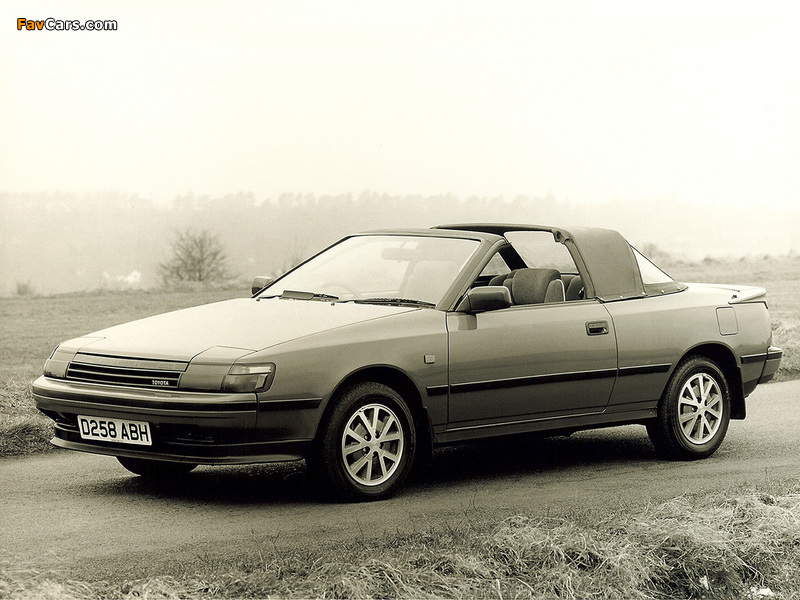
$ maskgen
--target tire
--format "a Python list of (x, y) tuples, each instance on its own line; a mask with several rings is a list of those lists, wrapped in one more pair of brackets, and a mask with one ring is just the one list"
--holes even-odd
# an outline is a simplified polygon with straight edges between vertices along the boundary
[(351, 387), (335, 400), (335, 405), (322, 430), (309, 464), (311, 474), (339, 499), (354, 501), (376, 500), (387, 498), (399, 489), (411, 470), (416, 450), (416, 430), (410, 410), (400, 394), (388, 386), (375, 382), (364, 382)]
[(658, 406), (658, 417), (647, 425), (648, 435), (659, 453), (667, 458), (678, 460), (690, 460), (706, 458), (715, 452), (724, 438), (730, 421), (731, 405), (731, 394), (729, 385), (723, 373), (716, 363), (702, 356), (692, 356), (680, 363), (670, 379)]
[(144, 477), (156, 479), (165, 479), (185, 475), (197, 467), (197, 464), (172, 462), (149, 459), (145, 459), (124, 457), (117, 457), (117, 459), (122, 466), (129, 471), (137, 475)]

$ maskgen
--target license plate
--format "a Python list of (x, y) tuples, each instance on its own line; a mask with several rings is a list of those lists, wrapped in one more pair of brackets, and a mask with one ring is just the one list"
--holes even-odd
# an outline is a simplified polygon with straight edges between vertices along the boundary
[(152, 439), (150, 433), (150, 427), (148, 422), (144, 422), (82, 416), (78, 416), (79, 431), (82, 439), (105, 441), (139, 445), (152, 445)]

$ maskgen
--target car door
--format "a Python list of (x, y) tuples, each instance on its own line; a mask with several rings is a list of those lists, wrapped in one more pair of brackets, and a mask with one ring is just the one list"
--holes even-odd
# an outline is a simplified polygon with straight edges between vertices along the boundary
[(617, 350), (612, 321), (604, 306), (596, 300), (518, 306), (476, 314), (449, 313), (447, 319), (449, 342), (449, 386), (448, 427), (475, 426), (601, 412), (608, 403), (617, 374)]

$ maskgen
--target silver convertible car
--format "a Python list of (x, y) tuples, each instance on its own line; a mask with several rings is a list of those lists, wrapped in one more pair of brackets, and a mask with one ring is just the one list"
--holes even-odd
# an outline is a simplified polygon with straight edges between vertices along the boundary
[(777, 372), (783, 351), (771, 345), (771, 329), (764, 288), (746, 286), (685, 284), (674, 281), (613, 230), (471, 223), (420, 230), (377, 231), (346, 237), (272, 282), (256, 277), (252, 296), (196, 307), (119, 325), (64, 342), (55, 349), (32, 388), (37, 407), (55, 422), (55, 446), (115, 456), (126, 469), (145, 477), (185, 474), (197, 465), (306, 460), (310, 472), (341, 498), (380, 499), (399, 489), (417, 459), (430, 455), (435, 446), (466, 440), (531, 432), (569, 432), (602, 426), (643, 424), (658, 452), (672, 459), (709, 457), (722, 442), (731, 419), (745, 418), (745, 397)]

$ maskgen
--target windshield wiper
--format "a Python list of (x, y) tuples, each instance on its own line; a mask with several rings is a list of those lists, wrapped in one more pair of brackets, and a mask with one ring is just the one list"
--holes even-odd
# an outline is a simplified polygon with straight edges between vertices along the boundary
[(318, 293), (302, 291), (288, 290), (284, 290), (280, 296), (280, 298), (288, 299), (307, 300), (339, 300), (338, 296), (331, 295), (323, 293)]
[(436, 305), (433, 303), (415, 299), (399, 298), (369, 298), (367, 299), (357, 299), (353, 300), (354, 303), (377, 304), (400, 305), (404, 305), (425, 306), (432, 307)]

